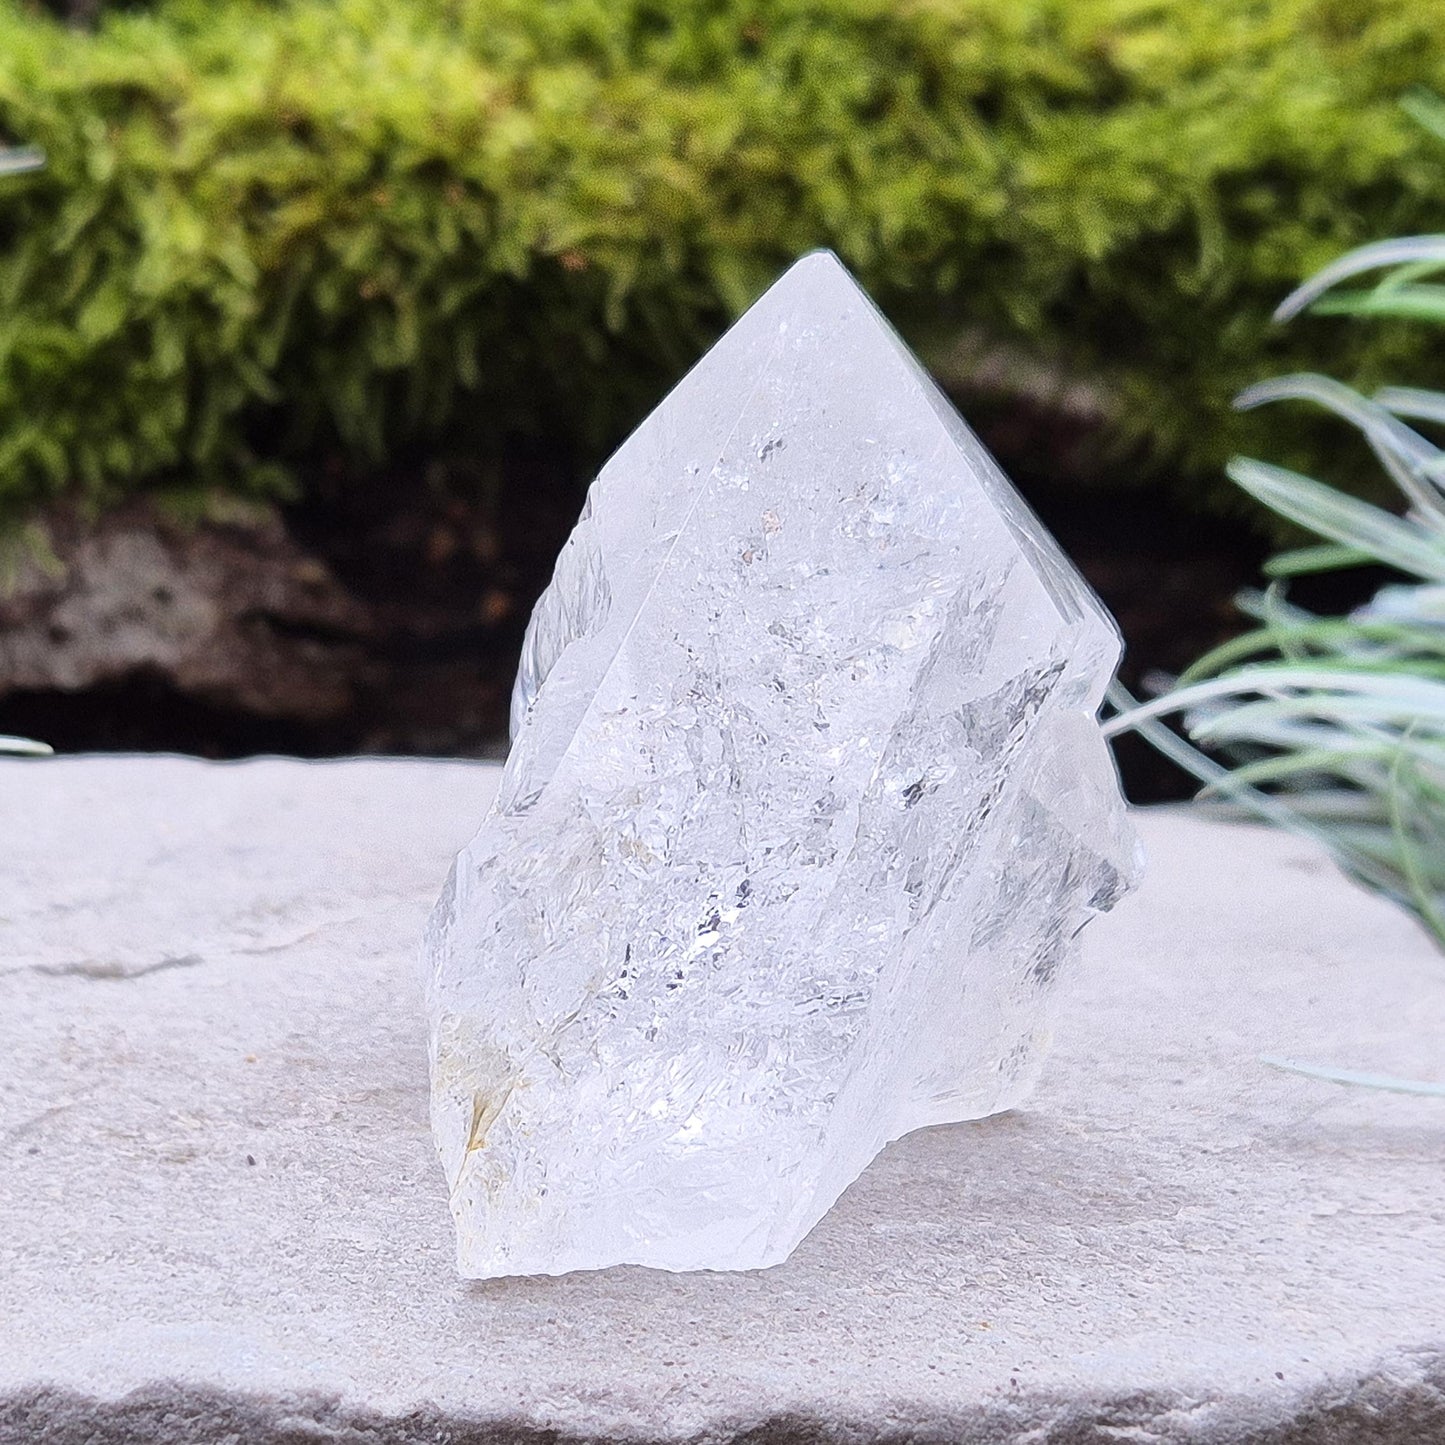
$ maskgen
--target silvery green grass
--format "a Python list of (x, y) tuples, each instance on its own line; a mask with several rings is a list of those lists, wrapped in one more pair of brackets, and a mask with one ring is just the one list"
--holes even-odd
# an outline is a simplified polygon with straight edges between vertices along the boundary
[[(1426, 433), (1445, 425), (1445, 392), (1389, 386), (1368, 396), (1325, 376), (1300, 373), (1253, 386), (1236, 399), (1242, 409), (1298, 399), (1323, 407), (1357, 428), (1404, 499), (1402, 516), (1377, 508), (1304, 476), (1256, 460), (1236, 459), (1229, 474), (1247, 493), (1320, 540), (1272, 559), (1267, 589), (1242, 595), (1240, 605), (1257, 626), (1200, 659), (1163, 694), (1143, 704), (1116, 688), (1109, 734), (1136, 729), (1206, 784), (1203, 795), (1321, 841), (1349, 873), (1413, 911), (1445, 948), (1445, 452)], [(1283, 321), (1304, 310), (1445, 324), (1445, 234), (1392, 239), (1350, 252), (1289, 296), (1275, 314)], [(1401, 576), (1347, 616), (1319, 616), (1289, 602), (1285, 591), (1292, 576), (1383, 563)], [(1445, 1084), (1384, 1078), (1272, 1059), (1273, 1063), (1342, 1082), (1445, 1096)], [(1445, 104), (1433, 100), (1410, 103), (1417, 117), (1445, 140)], [(1167, 714), (1179, 715), (1188, 741), (1162, 725)]]
[[(38, 168), (44, 160), (38, 152), (32, 149), (10, 149), (0, 148), (0, 177)], [(0, 754), (45, 754), (51, 751), (46, 745), (27, 739), (0, 734)]]

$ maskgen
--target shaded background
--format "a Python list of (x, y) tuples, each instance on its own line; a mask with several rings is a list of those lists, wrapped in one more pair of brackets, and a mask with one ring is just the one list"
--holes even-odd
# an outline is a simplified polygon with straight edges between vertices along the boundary
[[(0, 143), (43, 149), (42, 171), (0, 179), (0, 731), (40, 736), (60, 749), (163, 748), (204, 754), (394, 752), (498, 755), (521, 630), (597, 465), (733, 318), (799, 253), (830, 245), (878, 298), (1114, 611), (1127, 639), (1126, 683), (1178, 669), (1240, 627), (1230, 600), (1276, 540), (1222, 478), (1225, 459), (1244, 450), (1368, 492), (1379, 470), (1349, 433), (1286, 411), (1240, 418), (1228, 402), (1247, 381), (1293, 368), (1438, 385), (1439, 362), (1419, 333), (1319, 319), (1272, 328), (1270, 309), (1299, 279), (1353, 243), (1441, 226), (1442, 149), (1399, 109), (1401, 95), (1445, 80), (1445, 5), (1385, 0), (775, 0), (759, 3), (420, 0), (32, 5), (0, 0)], [(1191, 789), (1141, 745), (1126, 740), (1120, 757), (1134, 797), (1175, 797)], [(1303, 601), (1348, 606), (1338, 580)]]

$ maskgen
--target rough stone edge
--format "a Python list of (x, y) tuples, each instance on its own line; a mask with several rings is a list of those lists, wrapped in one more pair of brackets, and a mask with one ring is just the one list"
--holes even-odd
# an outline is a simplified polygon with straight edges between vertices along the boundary
[(901, 1403), (873, 1415), (831, 1417), (784, 1412), (747, 1422), (722, 1423), (673, 1435), (556, 1428), (515, 1417), (472, 1418), (427, 1406), (392, 1415), (353, 1406), (323, 1391), (254, 1395), (165, 1383), (153, 1383), (111, 1401), (41, 1384), (0, 1398), (0, 1445), (317, 1445), (596, 1445), (659, 1445), (663, 1440), (698, 1445), (1039, 1445), (1114, 1445), (1123, 1441), (1180, 1441), (1198, 1445), (1424, 1445), (1445, 1441), (1445, 1353), (1445, 1348), (1398, 1351), (1352, 1381), (1336, 1380), (1293, 1396), (1210, 1398), (1142, 1391), (1084, 1399), (1034, 1395), (950, 1413)]

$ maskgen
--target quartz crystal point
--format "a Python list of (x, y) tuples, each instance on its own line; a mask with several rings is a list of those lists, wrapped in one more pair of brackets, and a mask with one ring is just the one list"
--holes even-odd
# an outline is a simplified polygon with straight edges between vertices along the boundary
[(514, 697), (513, 743), (493, 809), (457, 862), (430, 924), (426, 948), (435, 1135), (448, 1182), (464, 1276), (558, 1273), (628, 1262), (675, 1270), (752, 1268), (782, 1261), (887, 1142), (920, 1126), (979, 1118), (1018, 1103), (1033, 1085), (1047, 1038), (1047, 994), (1084, 921), (1118, 899), (1137, 871), (1136, 846), (1096, 714), (1120, 650), (1112, 620), (915, 359), (831, 254), (800, 260), (721, 340), (603, 468), (531, 620)]

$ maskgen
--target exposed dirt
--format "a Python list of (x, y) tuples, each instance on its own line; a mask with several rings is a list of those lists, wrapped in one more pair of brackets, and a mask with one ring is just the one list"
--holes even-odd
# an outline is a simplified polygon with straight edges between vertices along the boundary
[(229, 523), (184, 528), (148, 506), (132, 504), (89, 526), (73, 512), (57, 511), (46, 520), (51, 558), (26, 556), (0, 597), (0, 684), (10, 696), (27, 692), (84, 693), (149, 678), (163, 679), (179, 695), (259, 717), (287, 715), (316, 723), (346, 710), (361, 657), (356, 641), (368, 627), (368, 609), (336, 580), (324, 563), (298, 546), (277, 516), (267, 512)]
[[(497, 755), (503, 752), (507, 696), (526, 617), (576, 513), (580, 492), (553, 467), (524, 456), (513, 459), (506, 496), (466, 501), (430, 489), (414, 476), (381, 478), (366, 487), (334, 478), (302, 509), (183, 524), (149, 504), (135, 503), (90, 523), (58, 510), (46, 522), (58, 566), (29, 560), (0, 595), (0, 730), (45, 738), (60, 750), (174, 750), (221, 758), (271, 751), (310, 756), (356, 753)], [(1231, 595), (1256, 574), (1262, 544), (1239, 526), (1201, 520), (1147, 494), (1119, 501), (1025, 481), (1031, 500), (1114, 612), (1129, 643), (1124, 679), (1134, 689), (1150, 671), (1176, 671), (1237, 627)], [(1120, 755), (1133, 796), (1146, 799), (1186, 795), (1191, 786), (1143, 744), (1125, 742)]]

